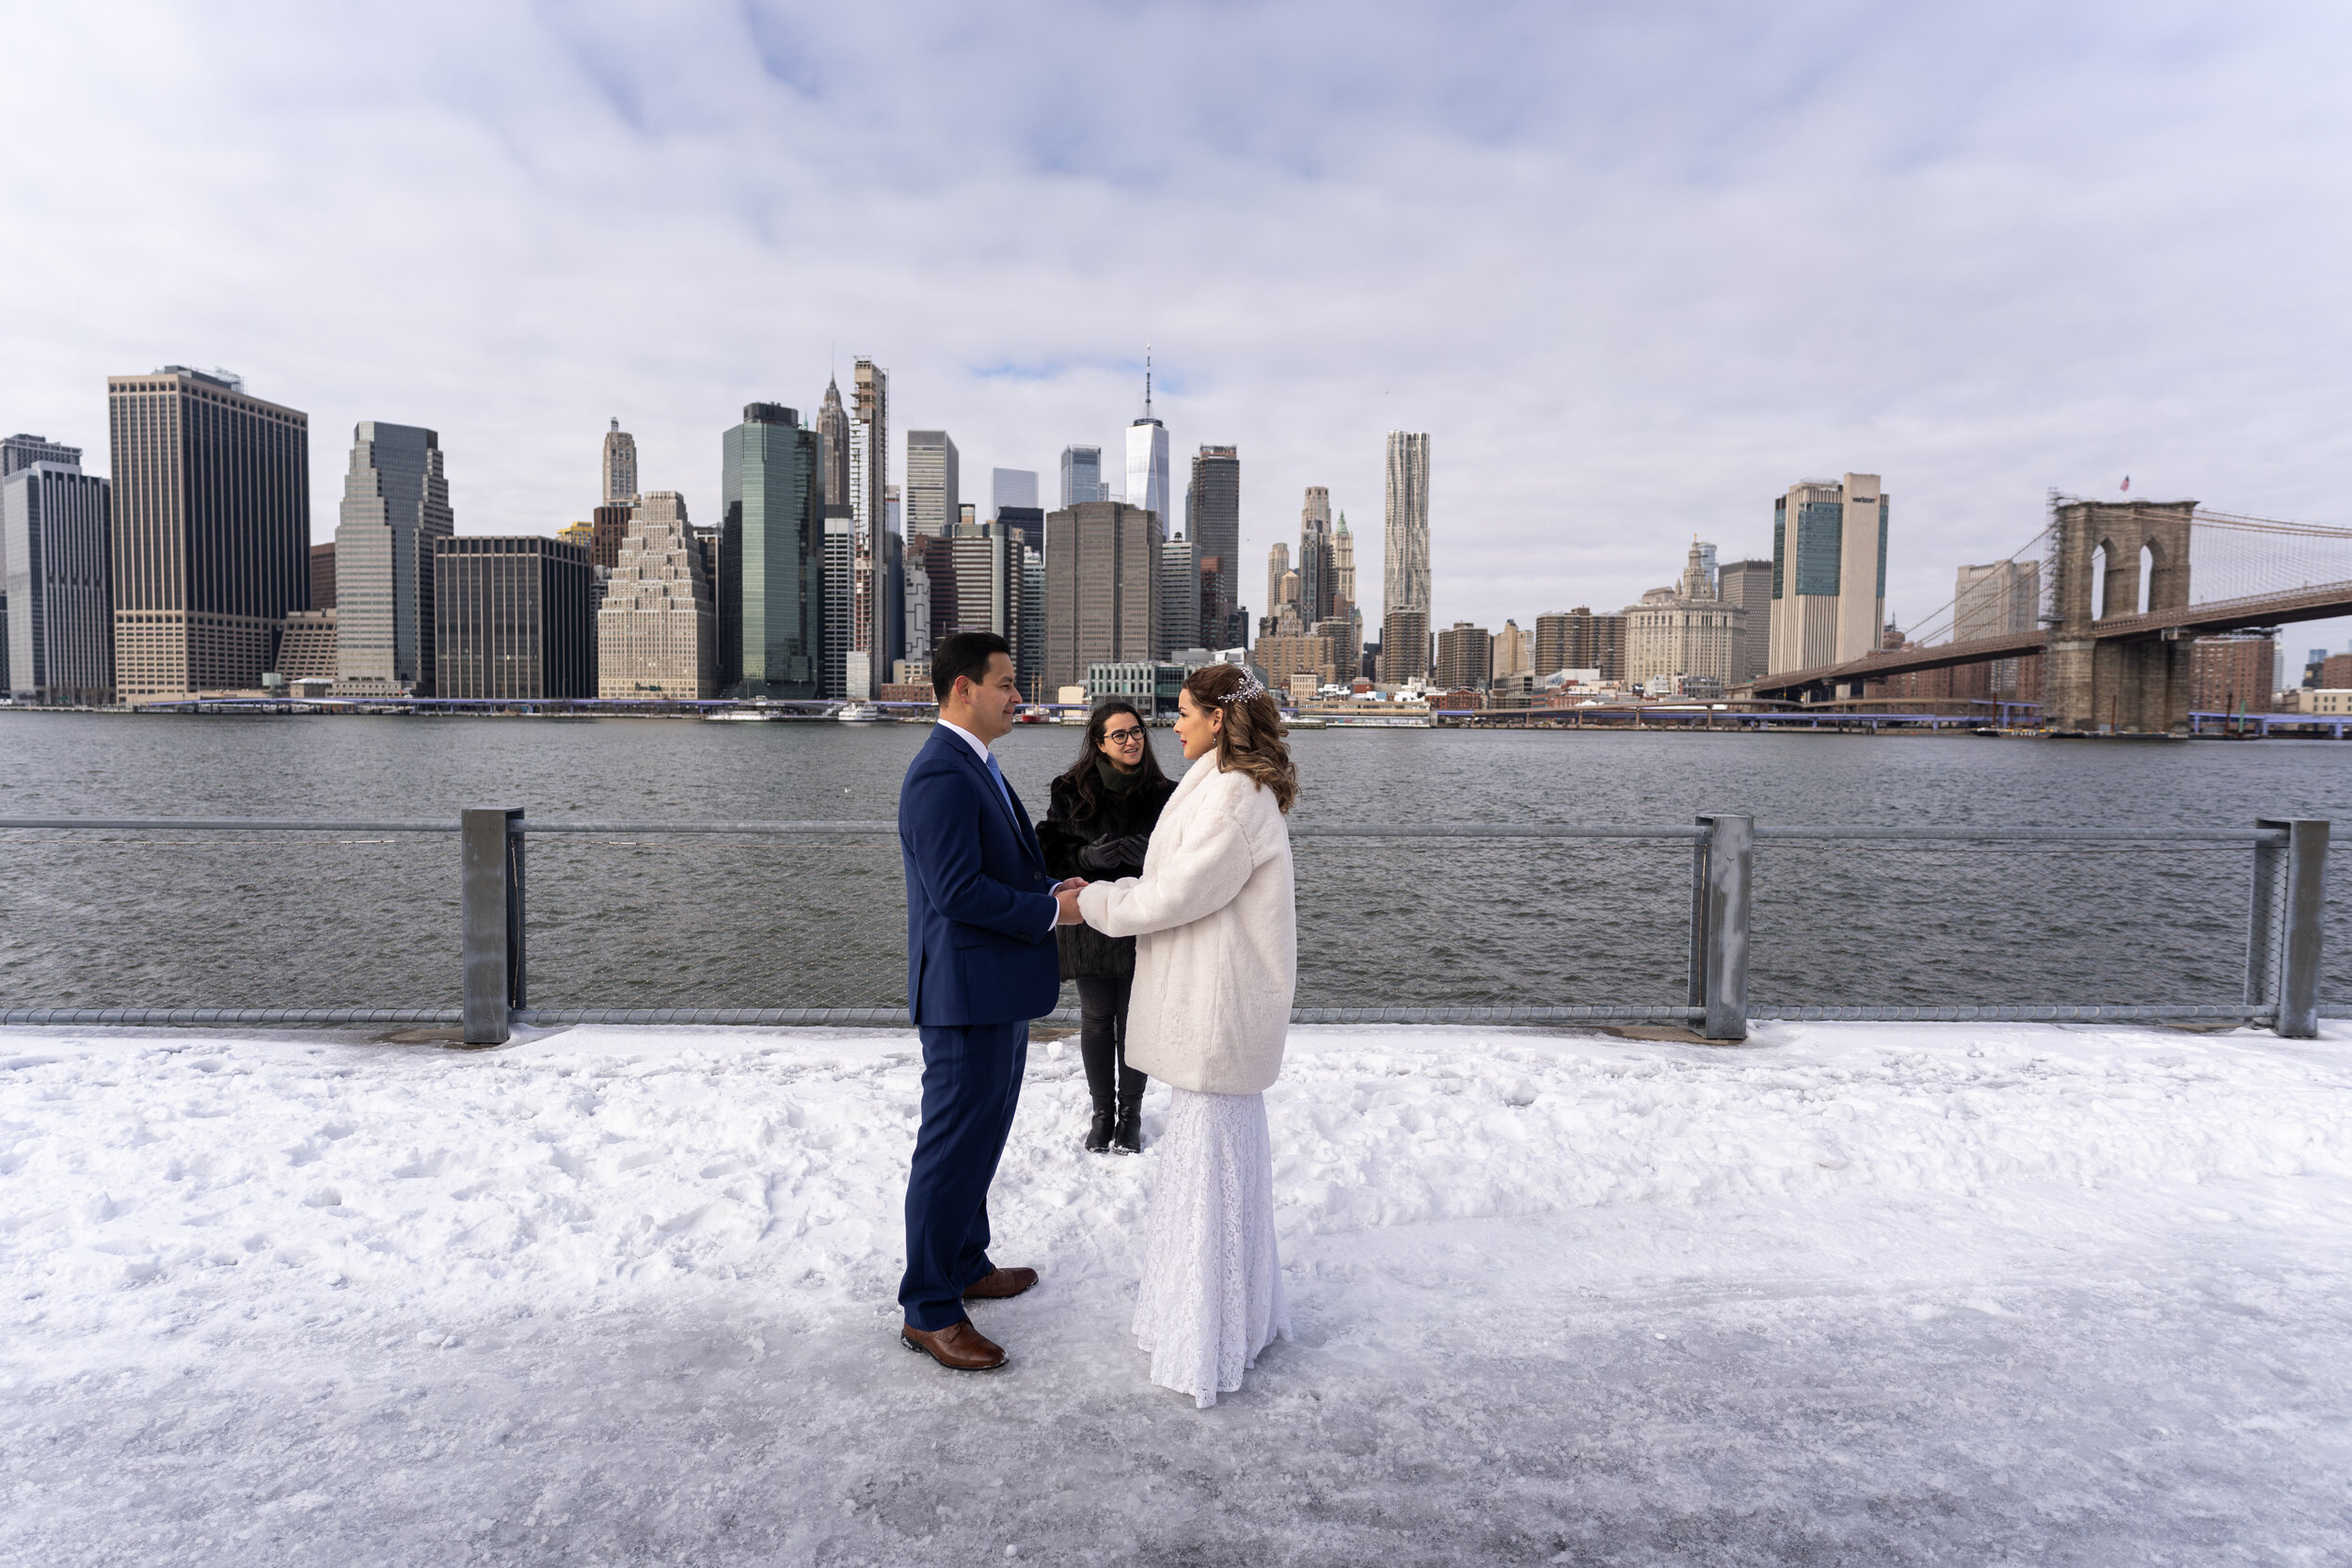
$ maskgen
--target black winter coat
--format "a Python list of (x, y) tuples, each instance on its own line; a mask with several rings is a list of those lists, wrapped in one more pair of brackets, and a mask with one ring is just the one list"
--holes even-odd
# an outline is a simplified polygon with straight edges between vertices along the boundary
[[(1073, 817), (1079, 803), (1073, 787), (1065, 777), (1053, 780), (1048, 812), (1037, 829), (1049, 874), (1057, 879), (1079, 876), (1092, 881), (1141, 876), (1149, 836), (1176, 784), (1173, 780), (1141, 781), (1124, 796), (1100, 788), (1100, 805), (1088, 817)], [(1136, 964), (1136, 938), (1111, 938), (1083, 924), (1057, 927), (1061, 976), (1065, 979), (1088, 976), (1131, 977)]]

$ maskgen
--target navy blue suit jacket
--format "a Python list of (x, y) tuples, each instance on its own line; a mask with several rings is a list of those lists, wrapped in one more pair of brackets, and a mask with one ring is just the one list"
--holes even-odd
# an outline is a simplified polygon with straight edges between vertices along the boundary
[(1056, 904), (1042, 853), (1028, 817), (1014, 798), (1011, 806), (970, 745), (946, 727), (937, 725), (904, 776), (898, 822), (906, 879), (910, 1007), (916, 1025), (975, 1025), (1032, 1020), (1054, 1010), (1059, 992), (1058, 950), (1053, 937)]

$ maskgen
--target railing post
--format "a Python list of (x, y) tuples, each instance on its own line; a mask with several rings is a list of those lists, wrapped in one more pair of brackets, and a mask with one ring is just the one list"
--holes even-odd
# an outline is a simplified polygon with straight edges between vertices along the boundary
[(523, 835), (510, 832), (509, 824), (524, 817), (521, 809), (465, 809), (462, 814), (463, 1036), (467, 1045), (502, 1045), (510, 1037), (511, 1011), (525, 1005)]
[(1747, 1037), (1747, 985), (1749, 931), (1754, 854), (1754, 818), (1746, 814), (1701, 815), (1696, 821), (1709, 832), (1694, 850), (1689, 1004), (1702, 1010), (1700, 1033), (1709, 1040), (1739, 1041)]
[(2282, 1037), (2308, 1038), (2316, 1037), (2324, 914), (2324, 880), (2330, 825), (2327, 819), (2260, 819), (2256, 826), (2287, 833), (2286, 844), (2257, 846), (2249, 944), (2248, 1004), (2278, 1006), (2274, 1031)]

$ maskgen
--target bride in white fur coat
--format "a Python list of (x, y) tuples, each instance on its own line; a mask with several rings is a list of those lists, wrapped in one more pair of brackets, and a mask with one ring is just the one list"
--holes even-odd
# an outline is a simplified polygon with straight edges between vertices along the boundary
[(1192, 1396), (1203, 1409), (1235, 1389), (1263, 1346), (1289, 1332), (1272, 1213), (1270, 1146), (1263, 1093), (1279, 1076), (1296, 977), (1293, 862), (1285, 819), (1297, 787), (1278, 708), (1263, 686), (1240, 666), (1217, 664), (1198, 670), (1184, 683), (1176, 729), (1190, 767), (1157, 821), (1140, 878), (1089, 884), (1078, 897), (1086, 923), (1107, 935), (1138, 937), (1126, 1048), (1128, 1063), (1173, 1089), (1162, 1145), (1135, 1326), (1157, 1384)]

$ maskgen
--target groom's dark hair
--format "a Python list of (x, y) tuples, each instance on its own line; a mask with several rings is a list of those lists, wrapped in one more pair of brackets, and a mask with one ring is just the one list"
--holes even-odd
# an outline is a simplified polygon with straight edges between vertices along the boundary
[(990, 631), (958, 631), (942, 640), (933, 650), (931, 660), (931, 677), (936, 698), (943, 703), (949, 698), (959, 676), (972, 680), (976, 687), (985, 678), (992, 656), (1001, 653), (1009, 657), (1011, 650), (1006, 639)]

